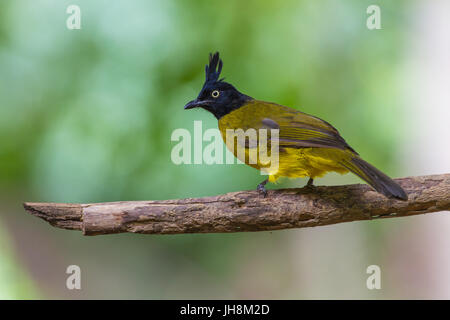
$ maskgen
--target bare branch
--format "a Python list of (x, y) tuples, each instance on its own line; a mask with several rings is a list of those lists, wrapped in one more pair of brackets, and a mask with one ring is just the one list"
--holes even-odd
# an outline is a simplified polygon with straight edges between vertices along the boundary
[(75, 230), (82, 230), (85, 235), (109, 234), (126, 232), (152, 234), (209, 233), (261, 231), (319, 226), (352, 221), (392, 217), (401, 217), (450, 210), (450, 174), (424, 176), (395, 179), (405, 190), (409, 197), (408, 201), (388, 199), (374, 191), (369, 186), (358, 184), (353, 185), (292, 189), (270, 190), (266, 199), (254, 191), (240, 191), (212, 197), (155, 201), (131, 201), (89, 204), (31, 203), (24, 203), (24, 208), (32, 214), (45, 220), (56, 227)]

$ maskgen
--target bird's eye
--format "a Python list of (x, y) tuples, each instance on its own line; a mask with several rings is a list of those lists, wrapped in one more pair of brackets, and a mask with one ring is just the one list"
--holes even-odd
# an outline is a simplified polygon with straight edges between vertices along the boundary
[(213, 90), (215, 91), (212, 91), (211, 96), (214, 98), (218, 98), (220, 94), (221, 93), (217, 90)]

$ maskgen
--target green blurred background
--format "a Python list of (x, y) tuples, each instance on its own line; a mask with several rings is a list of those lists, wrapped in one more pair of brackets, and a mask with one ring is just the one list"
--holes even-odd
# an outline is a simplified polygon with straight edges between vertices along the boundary
[[(262, 178), (253, 168), (239, 165), (174, 165), (170, 159), (172, 130), (179, 128), (193, 129), (193, 120), (202, 120), (204, 129), (217, 127), (216, 119), (203, 110), (183, 111), (183, 105), (197, 95), (204, 81), (204, 68), (209, 52), (219, 51), (224, 61), (223, 75), (241, 91), (253, 97), (294, 107), (331, 122), (363, 157), (393, 177), (424, 174), (423, 168), (433, 171), (433, 165), (414, 164), (415, 141), (410, 138), (413, 120), (409, 98), (420, 85), (407, 85), (410, 78), (419, 79), (416, 61), (428, 61), (432, 56), (418, 56), (421, 21), (422, 13), (442, 12), (424, 1), (338, 0), (302, 1), (151, 1), (1, 0), (0, 9), (0, 298), (14, 299), (143, 298), (264, 298), (268, 299), (337, 298), (400, 298), (441, 297), (447, 294), (436, 289), (439, 281), (430, 277), (433, 267), (423, 262), (430, 251), (426, 245), (416, 246), (418, 234), (426, 234), (421, 223), (426, 217), (352, 223), (319, 228), (258, 233), (157, 236), (141, 235), (119, 235), (84, 237), (78, 232), (56, 229), (26, 213), (21, 206), (23, 201), (82, 202), (165, 199), (214, 195), (227, 192), (255, 188)], [(383, 273), (382, 290), (366, 289), (366, 267), (372, 264), (380, 265)], [(81, 290), (67, 290), (65, 269), (70, 264), (80, 265), (82, 274)], [(382, 30), (368, 30), (366, 8), (375, 3), (381, 7)], [(66, 9), (71, 3), (81, 7), (81, 30), (68, 30)], [(330, 174), (317, 183), (330, 185), (360, 182), (356, 177)], [(284, 187), (302, 186), (306, 179), (281, 182)], [(419, 125), (414, 131), (421, 136)]]

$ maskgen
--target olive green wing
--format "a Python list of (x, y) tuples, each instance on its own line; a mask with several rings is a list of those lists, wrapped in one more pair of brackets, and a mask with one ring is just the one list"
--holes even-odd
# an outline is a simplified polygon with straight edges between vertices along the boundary
[(260, 109), (257, 113), (259, 116), (259, 125), (254, 124), (260, 128), (273, 129), (279, 129), (279, 146), (285, 148), (305, 148), (309, 147), (328, 148), (334, 148), (353, 151), (352, 152), (357, 154), (340, 135), (336, 128), (327, 122), (318, 118), (296, 110), (283, 106), (277, 104), (258, 101), (255, 101), (255, 108)]

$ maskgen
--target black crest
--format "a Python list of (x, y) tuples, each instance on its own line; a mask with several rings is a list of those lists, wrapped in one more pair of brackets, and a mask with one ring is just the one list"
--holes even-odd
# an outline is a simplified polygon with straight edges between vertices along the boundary
[(209, 65), (205, 65), (206, 82), (212, 82), (221, 81), (219, 80), (218, 80), (222, 69), (223, 63), (221, 59), (219, 57), (219, 52), (216, 52), (213, 56), (210, 52), (209, 59)]

